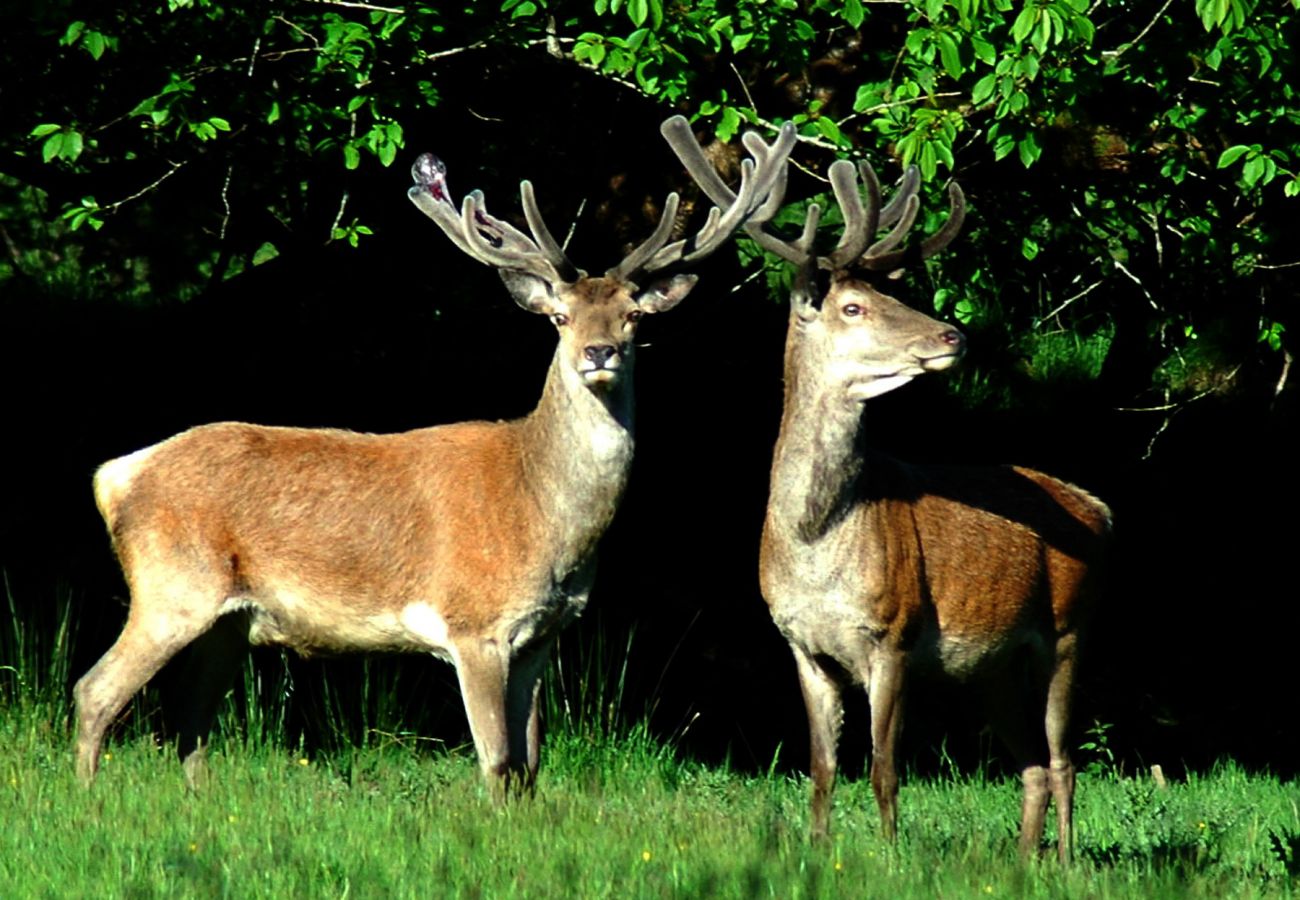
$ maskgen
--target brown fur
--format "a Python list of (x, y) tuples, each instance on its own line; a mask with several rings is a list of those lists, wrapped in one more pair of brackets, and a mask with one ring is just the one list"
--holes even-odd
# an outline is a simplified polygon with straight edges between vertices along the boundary
[(1037, 850), (1050, 791), (1057, 804), (1060, 858), (1069, 858), (1074, 772), (1064, 742), (1079, 637), (1090, 615), (1110, 521), (1107, 508), (1088, 493), (1042, 473), (1017, 467), (977, 468), (924, 467), (904, 464), (866, 449), (862, 401), (922, 373), (947, 367), (961, 351), (961, 335), (864, 284), (840, 276), (819, 308), (795, 302), (787, 342), (785, 410), (774, 456), (770, 497), (761, 550), (760, 579), (771, 612), (795, 653), (810, 722), (813, 784), (812, 829), (815, 836), (827, 835), (844, 687), (855, 684), (867, 687), (872, 709), (872, 783), (887, 837), (896, 834), (897, 776), (893, 752), (901, 726), (903, 692), (913, 672), (928, 670), (980, 686), (994, 725), (1022, 767), (1025, 788), (1021, 836), (1022, 852)]
[(94, 491), (132, 594), (128, 620), (117, 642), (75, 686), (78, 714), (77, 770), (86, 783), (94, 777), (105, 728), (131, 696), (180, 649), (191, 646), (178, 718), (179, 748), (191, 784), (204, 778), (203, 750), (213, 716), (248, 644), (281, 644), (303, 653), (387, 650), (429, 651), (455, 664), (481, 765), (498, 794), (513, 784), (530, 786), (538, 765), (537, 683), (555, 636), (584, 606), (594, 577), (596, 544), (615, 513), (631, 461), (633, 338), (639, 316), (672, 308), (695, 284), (692, 276), (674, 276), (639, 293), (616, 278), (587, 278), (557, 286), (517, 272), (506, 280), (521, 306), (554, 319), (560, 339), (538, 406), (528, 417), (512, 422), (466, 422), (389, 435), (224, 423), (201, 426), (100, 468)]

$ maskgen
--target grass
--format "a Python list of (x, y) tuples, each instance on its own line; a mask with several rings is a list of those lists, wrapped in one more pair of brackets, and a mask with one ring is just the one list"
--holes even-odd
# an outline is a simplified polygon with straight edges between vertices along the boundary
[[(0, 822), (0, 897), (707, 897), (1294, 897), (1300, 868), (1300, 785), (1227, 765), (1160, 789), (1150, 781), (1121, 777), (1102, 754), (1080, 780), (1076, 812), (1076, 864), (1063, 870), (1050, 860), (1021, 864), (1015, 851), (1020, 785), (978, 773), (903, 781), (899, 843), (883, 843), (869, 785), (864, 779), (840, 783), (829, 844), (808, 843), (808, 787), (804, 777), (746, 774), (689, 760), (681, 737), (664, 742), (621, 706), (628, 646), (597, 638), (549, 676), (544, 707), (550, 726), (537, 796), (499, 808), (491, 805), (469, 747), (448, 747), (401, 731), (406, 715), (381, 669), (374, 682), (351, 686), (364, 699), (366, 726), (346, 725), (345, 700), (337, 685), (323, 694), (324, 717), (342, 729), (335, 738), (294, 752), (283, 735), (284, 699), (292, 688), (249, 669), (244, 690), (234, 692), (211, 756), (212, 784), (201, 796), (188, 793), (172, 749), (155, 746), (148, 714), (130, 718), (107, 746), (99, 779), (88, 792), (73, 777), (67, 685), (69, 629), (22, 630), (15, 615), (0, 633)], [(1092, 731), (1093, 746), (1106, 745), (1104, 728)]]
[(264, 743), (224, 740), (213, 750), (213, 786), (203, 796), (187, 794), (172, 755), (143, 736), (110, 745), (98, 783), (86, 792), (73, 779), (66, 712), (36, 703), (7, 706), (0, 716), (0, 859), (0, 896), (206, 897), (481, 896), (756, 897), (918, 896), (923, 897), (1282, 897), (1294, 895), (1300, 839), (1300, 789), (1228, 766), (1162, 790), (1144, 781), (1087, 776), (1080, 785), (1077, 815), (1078, 863), (1065, 871), (1048, 862), (1024, 866), (1014, 855), (1018, 784), (974, 777), (905, 783), (901, 797), (901, 835), (895, 849), (881, 842), (869, 786), (862, 780), (839, 786), (833, 840), (824, 847), (807, 843), (807, 790), (803, 778), (748, 776), (684, 761), (639, 731), (606, 742), (566, 729), (549, 737), (539, 793), (531, 800), (495, 809), (488, 800), (471, 753), (383, 742), (312, 758)]

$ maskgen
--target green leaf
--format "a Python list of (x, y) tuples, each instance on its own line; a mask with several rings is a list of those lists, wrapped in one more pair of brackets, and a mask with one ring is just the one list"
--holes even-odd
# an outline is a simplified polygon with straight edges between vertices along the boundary
[(347, 104), (346, 111), (350, 114), (355, 112), (365, 104), (368, 98), (363, 95), (359, 95), (352, 98)]
[(963, 72), (957, 42), (949, 32), (938, 32), (937, 39), (942, 65), (949, 76), (955, 80), (959, 79)]
[(85, 28), (85, 21), (75, 21), (70, 23), (59, 42), (60, 46), (70, 46), (74, 44), (82, 34)]
[(351, 144), (344, 144), (343, 148), (345, 168), (349, 170), (353, 170), (357, 169), (360, 163), (360, 153), (357, 147)]
[(974, 104), (978, 105), (982, 104), (992, 96), (998, 77), (995, 73), (990, 73), (977, 81), (972, 90), (971, 99)]
[(644, 24), (649, 15), (648, 0), (628, 0), (627, 7), (629, 16), (635, 25), (640, 26)]
[(84, 141), (83, 136), (80, 132), (74, 131), (70, 131), (65, 134), (62, 150), (61, 148), (60, 157), (70, 162), (74, 162), (82, 153), (84, 146)]
[(282, 115), (278, 101), (272, 101), (271, 107), (267, 115), (266, 120), (267, 124), (272, 124), (278, 121)]
[(755, 35), (752, 33), (741, 33), (734, 36), (731, 40), (731, 48), (734, 53), (738, 53), (745, 49), (751, 42)]
[(279, 256), (279, 252), (275, 245), (269, 242), (264, 242), (253, 254), (251, 263), (255, 266), (261, 265)]
[(974, 34), (970, 34), (969, 37), (975, 57), (982, 62), (989, 65), (993, 65), (996, 59), (996, 50), (995, 46), (981, 35)]
[(226, 119), (218, 117), (211, 117), (208, 121), (216, 130), (223, 131), (230, 131), (231, 129), (230, 123)]
[(43, 137), (58, 131), (63, 127), (57, 124), (48, 123), (44, 123), (34, 127), (28, 135), (32, 137)]
[(1266, 169), (1266, 162), (1264, 157), (1260, 156), (1253, 156), (1247, 160), (1243, 167), (1242, 174), (1242, 179), (1248, 188), (1254, 187), (1255, 185), (1265, 173)]
[(61, 131), (51, 135), (42, 145), (42, 158), (44, 163), (49, 163), (61, 155), (65, 136)]
[(729, 106), (724, 108), (718, 125), (715, 130), (717, 137), (724, 142), (729, 142), (739, 129), (742, 123), (741, 116), (735, 108)]
[(1243, 145), (1235, 145), (1224, 150), (1220, 156), (1218, 161), (1216, 167), (1220, 169), (1225, 168), (1231, 165), (1244, 155), (1252, 151), (1251, 147)]
[(1034, 27), (1041, 9), (1031, 2), (1027, 2), (1013, 24), (1011, 33), (1014, 42), (1018, 45), (1024, 42)]
[(99, 60), (107, 47), (107, 41), (104, 35), (95, 31), (90, 31), (86, 33), (83, 44), (94, 60)]
[(865, 10), (861, 0), (846, 0), (843, 6), (841, 13), (844, 19), (854, 28), (859, 28), (862, 24), (865, 18)]
[(1031, 237), (1027, 236), (1022, 238), (1021, 247), (1022, 256), (1027, 260), (1033, 260), (1039, 254), (1040, 250), (1039, 244)]
[(1041, 155), (1041, 148), (1038, 144), (1035, 135), (1031, 132), (1027, 132), (1017, 145), (1017, 149), (1021, 163), (1027, 168), (1031, 166)]

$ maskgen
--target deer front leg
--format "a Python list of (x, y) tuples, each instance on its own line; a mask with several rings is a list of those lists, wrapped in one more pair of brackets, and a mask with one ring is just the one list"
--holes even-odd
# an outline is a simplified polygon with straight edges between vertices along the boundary
[(492, 639), (468, 639), (458, 646), (457, 672), (470, 729), (481, 769), (494, 802), (501, 803), (508, 797), (511, 785), (511, 762), (506, 693), (508, 674), (508, 650)]
[(509, 736), (511, 767), (521, 778), (520, 788), (530, 794), (533, 790), (540, 760), (540, 720), (538, 701), (542, 673), (548, 661), (551, 647), (549, 643), (543, 647), (517, 657), (510, 665), (507, 704), (507, 725)]
[(899, 786), (895, 757), (897, 741), (901, 732), (906, 663), (906, 652), (897, 648), (882, 648), (871, 662), (868, 690), (871, 717), (872, 759), (870, 778), (880, 814), (883, 834), (890, 843), (896, 841), (897, 821), (897, 798)]
[(831, 801), (837, 770), (837, 745), (843, 718), (843, 705), (840, 685), (811, 657), (798, 647), (792, 646), (809, 723), (810, 741), (810, 766), (812, 782), (811, 837), (815, 842), (828, 838)]

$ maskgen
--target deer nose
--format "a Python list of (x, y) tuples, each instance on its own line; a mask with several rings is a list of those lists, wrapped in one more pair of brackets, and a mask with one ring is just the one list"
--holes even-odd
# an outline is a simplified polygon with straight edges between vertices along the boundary
[(944, 343), (954, 348), (955, 351), (960, 352), (964, 350), (965, 339), (962, 333), (954, 329), (950, 329), (940, 335), (940, 340)]
[(589, 345), (584, 350), (584, 354), (587, 359), (599, 366), (603, 366), (607, 363), (616, 355), (618, 351), (616, 347), (612, 345)]

